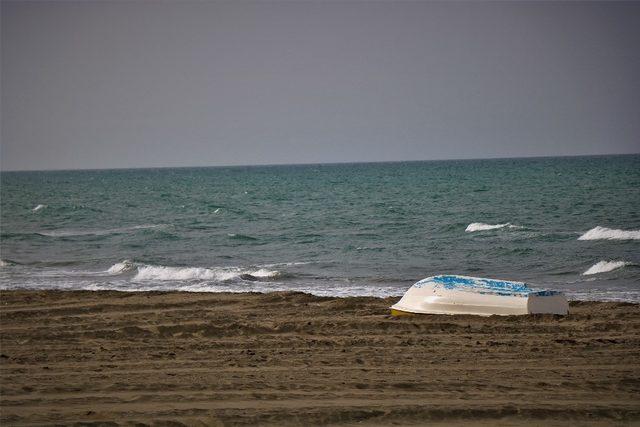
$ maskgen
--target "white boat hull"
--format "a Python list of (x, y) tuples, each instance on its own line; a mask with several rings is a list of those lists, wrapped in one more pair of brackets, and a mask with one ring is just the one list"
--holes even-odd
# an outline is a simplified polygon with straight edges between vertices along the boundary
[(559, 292), (533, 289), (520, 282), (500, 281), (488, 279), (459, 276), (434, 276), (422, 280), (412, 286), (405, 294), (400, 301), (391, 307), (393, 314), (399, 315), (412, 313), (423, 314), (466, 314), (487, 316), (494, 315), (521, 315), (543, 313), (566, 315), (568, 311), (568, 303), (565, 295)]

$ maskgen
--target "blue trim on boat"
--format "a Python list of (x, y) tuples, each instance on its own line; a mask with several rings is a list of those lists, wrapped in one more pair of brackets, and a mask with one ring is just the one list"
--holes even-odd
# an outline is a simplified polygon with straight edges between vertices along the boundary
[(531, 288), (526, 283), (490, 279), (469, 277), (452, 275), (440, 275), (427, 278), (417, 282), (414, 286), (419, 288), (431, 284), (435, 284), (435, 286), (449, 290), (455, 290), (497, 295), (504, 296), (516, 296), (525, 297), (530, 295), (545, 296), (550, 296), (560, 294), (561, 292)]

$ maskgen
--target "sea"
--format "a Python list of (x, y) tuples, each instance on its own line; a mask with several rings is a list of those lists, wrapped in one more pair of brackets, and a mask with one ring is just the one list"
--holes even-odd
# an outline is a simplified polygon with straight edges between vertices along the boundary
[(640, 155), (613, 156), (261, 166), (13, 172), (0, 173), (0, 289), (239, 292), (299, 291), (326, 296), (400, 296), (417, 280), (433, 275), (450, 274), (523, 281), (534, 287), (564, 291), (570, 299), (640, 302)]

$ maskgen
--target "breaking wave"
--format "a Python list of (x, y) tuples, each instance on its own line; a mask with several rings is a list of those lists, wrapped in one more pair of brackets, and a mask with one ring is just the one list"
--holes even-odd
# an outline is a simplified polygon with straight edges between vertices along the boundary
[(603, 273), (612, 271), (623, 267), (632, 264), (624, 261), (600, 261), (592, 266), (582, 274), (585, 275), (591, 275)]
[(580, 236), (577, 240), (640, 240), (640, 230), (624, 230), (605, 228), (607, 227), (596, 226)]
[(143, 266), (138, 268), (138, 271), (133, 280), (147, 280), (164, 281), (187, 280), (216, 280), (223, 281), (235, 278), (238, 275), (231, 273), (207, 268), (189, 267), (144, 266)]
[(513, 225), (511, 223), (497, 224), (491, 224), (481, 223), (471, 223), (466, 227), (465, 232), (471, 232), (491, 230), (505, 228), (505, 227), (512, 228), (519, 228), (519, 226)]
[(124, 260), (124, 261), (115, 264), (110, 267), (106, 272), (110, 274), (120, 274), (125, 272), (130, 271), (136, 268), (134, 263), (132, 261), (128, 260)]
[(47, 205), (41, 204), (39, 204), (32, 209), (33, 212), (37, 212), (43, 209), (47, 208)]
[(193, 281), (200, 280), (225, 281), (240, 279), (250, 281), (267, 280), (287, 277), (282, 272), (261, 267), (251, 268), (227, 267), (214, 267), (210, 268), (198, 267), (177, 267), (157, 265), (138, 264), (128, 260), (124, 260), (111, 266), (106, 272), (115, 275), (135, 271), (132, 281)]

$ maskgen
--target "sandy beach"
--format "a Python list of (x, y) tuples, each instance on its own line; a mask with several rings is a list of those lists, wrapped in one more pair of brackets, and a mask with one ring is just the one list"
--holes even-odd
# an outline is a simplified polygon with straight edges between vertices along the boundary
[(572, 302), (568, 317), (546, 315), (517, 317), (431, 316), (391, 317), (387, 308), (398, 298), (329, 298), (297, 293), (254, 294), (1, 291), (1, 389), (0, 424), (5, 425), (43, 425), (79, 423), (178, 425), (289, 425), (332, 424), (375, 425), (461, 424), (510, 425), (623, 425), (640, 423), (640, 311), (638, 305), (624, 303)]

